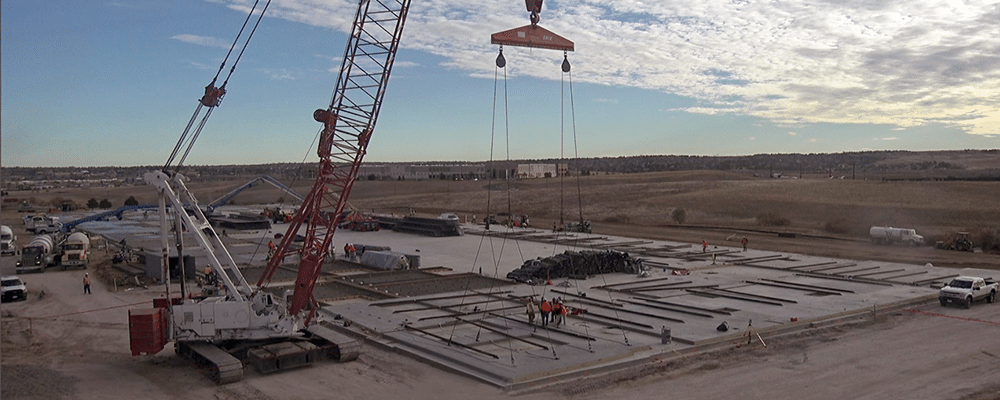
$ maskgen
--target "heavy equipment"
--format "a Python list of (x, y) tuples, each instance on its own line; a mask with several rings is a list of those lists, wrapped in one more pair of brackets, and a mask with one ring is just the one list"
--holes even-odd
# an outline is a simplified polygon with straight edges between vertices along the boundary
[[(197, 360), (207, 366), (217, 381), (223, 383), (242, 379), (244, 363), (254, 364), (262, 373), (300, 366), (325, 358), (347, 361), (358, 357), (358, 343), (336, 332), (317, 318), (319, 306), (312, 293), (333, 240), (333, 236), (376, 123), (409, 7), (409, 0), (370, 1), (360, 0), (337, 82), (333, 100), (327, 108), (315, 111), (312, 117), (323, 125), (318, 147), (319, 168), (315, 182), (255, 287), (248, 283), (188, 188), (181, 172), (184, 161), (214, 108), (222, 102), (228, 79), (219, 87), (215, 86), (219, 73), (205, 89), (205, 94), (164, 167), (160, 170), (145, 174), (145, 180), (158, 189), (161, 226), (162, 264), (165, 272), (171, 263), (170, 238), (172, 233), (177, 262), (183, 263), (186, 237), (194, 238), (224, 288), (220, 295), (201, 298), (187, 298), (182, 284), (180, 297), (171, 297), (168, 283), (167, 298), (154, 301), (154, 309), (129, 310), (130, 340), (133, 355), (156, 353), (172, 340), (177, 352)], [(303, 227), (305, 239), (297, 253), (300, 260), (292, 298), (267, 290), (271, 279), (282, 260), (291, 253), (292, 244)], [(189, 140), (187, 136), (203, 108), (207, 109)], [(260, 13), (250, 12), (247, 17), (258, 15), (258, 25), (266, 7)], [(168, 207), (173, 217), (173, 230), (167, 215)], [(177, 158), (186, 141), (186, 150)]]
[(945, 240), (935, 242), (935, 248), (949, 250), (974, 252), (974, 245), (970, 238), (970, 232), (958, 232), (954, 235), (949, 237)]
[(88, 266), (88, 260), (90, 252), (90, 240), (86, 233), (80, 232), (74, 232), (66, 237), (66, 239), (59, 245), (61, 254), (60, 261), (63, 271), (70, 267), (81, 267), (86, 270)]
[(36, 271), (39, 272), (44, 272), (45, 268), (59, 264), (58, 254), (58, 250), (55, 245), (57, 239), (48, 234), (43, 234), (34, 237), (29, 244), (24, 246), (21, 251), (21, 259), (16, 262), (16, 272), (20, 273)]
[(12, 229), (6, 225), (2, 225), (0, 228), (0, 254), (16, 254), (16, 241), (17, 237), (14, 234)]

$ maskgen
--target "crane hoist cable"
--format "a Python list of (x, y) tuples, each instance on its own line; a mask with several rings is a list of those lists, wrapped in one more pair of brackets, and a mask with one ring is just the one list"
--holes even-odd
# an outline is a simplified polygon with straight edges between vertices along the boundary
[[(165, 173), (169, 170), (180, 150), (187, 143), (183, 156), (178, 160), (173, 172), (179, 172), (196, 141), (211, 115), (214, 108), (221, 104), (222, 99), (225, 95), (228, 82), (235, 71), (237, 65), (248, 46), (255, 32), (267, 10), (271, 0), (267, 1), (259, 13), (256, 21), (246, 39), (236, 59), (233, 63), (222, 85), (217, 88), (215, 85), (226, 64), (240, 40), (251, 18), (257, 9), (260, 0), (256, 0), (253, 5), (231, 46), (210, 84), (205, 87), (205, 94), (200, 99), (195, 111), (186, 126), (181, 136), (167, 160), (162, 169)], [(201, 119), (189, 141), (187, 139), (192, 127), (198, 119), (201, 114)], [(201, 113), (205, 106), (209, 108), (202, 116)]]
[[(491, 43), (500, 45), (499, 53), (495, 60), (497, 69), (495, 74), (493, 116), (490, 142), (490, 165), (494, 163), (493, 157), (495, 141), (497, 86), (500, 68), (504, 70), (504, 109), (505, 137), (507, 152), (507, 163), (510, 164), (509, 119), (507, 101), (507, 87), (506, 60), (503, 54), (503, 45), (508, 45), (533, 48), (564, 50), (563, 71), (567, 71), (569, 65), (566, 52), (574, 50), (574, 43), (537, 25), (540, 19), (539, 14), (541, 10), (542, 0), (525, 0), (527, 10), (530, 14), (530, 25), (501, 32), (491, 35)], [(513, 219), (514, 215), (512, 211), (511, 180), (509, 169), (504, 167), (507, 192), (507, 210), (508, 218)], [(497, 275), (508, 233), (513, 229), (512, 224), (507, 224), (499, 255), (494, 251), (494, 275)], [(493, 177), (491, 172), (488, 187), (487, 198), (486, 223), (488, 229), (491, 208), (492, 192), (492, 181)], [(477, 262), (485, 240), (481, 240), (476, 258)], [(551, 347), (553, 358), (559, 359), (554, 347)], [(514, 363), (513, 348), (508, 344), (511, 354), (511, 362)], [(451, 335), (454, 335), (455, 327), (453, 325)], [(483, 237), (488, 236), (484, 229)], [(493, 244), (491, 239), (490, 244), (492, 250)], [(548, 329), (545, 334), (549, 335)], [(463, 305), (465, 300), (463, 295)]]
[[(493, 96), (493, 110), (491, 114), (491, 125), (489, 165), (495, 166), (494, 154), (495, 144), (499, 72), (502, 68), (502, 48), (501, 54), (498, 58), (495, 73)], [(499, 263), (503, 253), (506, 240), (502, 241), (498, 254), (490, 235), (490, 248), (492, 256), (493, 278), (496, 279), (499, 274)], [(507, 161), (509, 161), (509, 117), (507, 110), (506, 70), (504, 70), (504, 86), (503, 97), (505, 137), (507, 137)], [(491, 208), (491, 201), (493, 189), (493, 173), (489, 173), (487, 188), (487, 211), (485, 219), (488, 228)], [(471, 268), (474, 274), (485, 242), (488, 236), (484, 230)], [(459, 307), (465, 306), (466, 297), (471, 289), (472, 278), (468, 278)], [(499, 300), (500, 306), (499, 310), (503, 318), (505, 329), (509, 329), (506, 313), (506, 309), (503, 305), (503, 300)], [(516, 366), (511, 340), (508, 335), (507, 341), (511, 364)], [(458, 324), (453, 324), (448, 338), (449, 344), (453, 340)], [(478, 341), (483, 328), (480, 324), (476, 336), (476, 341)], [(489, 295), (492, 295), (496, 285), (490, 284)], [(481, 315), (481, 320), (485, 318), (487, 311)], [(490, 301), (484, 307), (488, 309)], [(509, 179), (508, 181), (508, 195), (509, 193)]]

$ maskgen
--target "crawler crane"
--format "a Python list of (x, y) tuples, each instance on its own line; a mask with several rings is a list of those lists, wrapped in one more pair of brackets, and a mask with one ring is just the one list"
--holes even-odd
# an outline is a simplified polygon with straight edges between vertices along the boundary
[[(194, 238), (225, 290), (222, 295), (196, 299), (186, 295), (181, 285), (181, 297), (171, 297), (167, 286), (167, 298), (154, 302), (154, 308), (129, 310), (131, 348), (134, 355), (158, 353), (168, 342), (173, 341), (177, 352), (203, 363), (220, 383), (242, 380), (244, 363), (250, 363), (263, 372), (295, 367), (328, 357), (345, 361), (358, 358), (357, 342), (317, 322), (315, 318), (319, 306), (312, 294), (335, 230), (376, 123), (409, 7), (410, 0), (360, 0), (332, 101), (328, 107), (314, 112), (312, 117), (323, 125), (318, 147), (319, 165), (316, 181), (256, 286), (249, 284), (199, 206), (196, 198), (185, 185), (181, 167), (213, 109), (218, 106), (226, 92), (226, 84), (216, 87), (213, 80), (163, 169), (145, 174), (145, 180), (159, 191), (163, 277), (169, 283), (170, 247), (169, 238), (172, 232), (183, 281), (184, 233)], [(303, 226), (305, 241), (299, 250), (300, 264), (291, 302), (266, 290), (277, 267), (285, 257), (293, 252), (292, 241)], [(187, 134), (204, 108), (208, 108), (189, 140)], [(168, 218), (168, 208), (174, 224), (172, 230)], [(182, 156), (179, 151), (187, 140), (187, 146)]]

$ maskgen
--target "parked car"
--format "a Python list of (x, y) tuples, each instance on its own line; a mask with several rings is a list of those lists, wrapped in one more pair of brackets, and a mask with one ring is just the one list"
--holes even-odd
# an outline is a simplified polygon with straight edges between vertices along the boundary
[(26, 285), (16, 276), (6, 276), (1, 278), (0, 279), (0, 285), (2, 285), (2, 297), (0, 297), (0, 301), (19, 300), (27, 300), (27, 292)]

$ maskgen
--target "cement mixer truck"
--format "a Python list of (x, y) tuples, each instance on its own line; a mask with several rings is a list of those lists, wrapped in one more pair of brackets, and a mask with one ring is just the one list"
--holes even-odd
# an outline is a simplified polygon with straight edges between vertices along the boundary
[(32, 239), (30, 243), (22, 248), (21, 259), (17, 261), (16, 266), (17, 273), (30, 272), (34, 271), (43, 272), (46, 267), (55, 265), (59, 262), (57, 255), (54, 251), (54, 241), (52, 236), (48, 235), (39, 235)]
[(87, 235), (82, 232), (75, 232), (67, 237), (67, 238), (61, 245), (61, 264), (64, 270), (70, 267), (78, 267), (87, 268), (89, 255), (90, 241)]
[(16, 237), (10, 227), (4, 225), (0, 227), (0, 255), (5, 254), (16, 254)]

